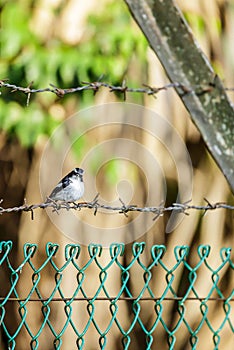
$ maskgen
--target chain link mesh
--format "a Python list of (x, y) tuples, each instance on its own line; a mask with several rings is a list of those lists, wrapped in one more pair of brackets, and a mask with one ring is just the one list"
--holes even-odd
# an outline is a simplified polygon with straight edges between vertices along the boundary
[[(234, 264), (231, 260), (231, 248), (222, 248), (216, 258), (216, 267), (210, 264), (211, 248), (207, 245), (202, 245), (197, 248), (197, 253), (192, 255), (188, 246), (176, 246), (173, 253), (168, 251), (164, 245), (154, 245), (148, 248), (145, 243), (134, 243), (130, 248), (122, 244), (112, 244), (107, 250), (97, 244), (91, 244), (86, 248), (76, 244), (69, 244), (62, 248), (58, 244), (48, 243), (42, 253), (36, 244), (25, 243), (23, 250), (23, 258), (15, 267), (13, 263), (13, 242), (4, 240), (0, 245), (0, 323), (3, 341), (7, 343), (8, 349), (20, 349), (18, 341), (22, 335), (26, 349), (45, 349), (43, 344), (46, 337), (47, 349), (87, 349), (91, 338), (97, 341), (94, 348), (98, 349), (131, 349), (136, 339), (140, 349), (157, 349), (156, 344), (167, 344), (167, 349), (198, 349), (200, 333), (205, 332), (210, 340), (210, 348), (219, 349), (222, 334), (228, 334), (233, 338), (234, 328), (232, 306), (234, 291), (227, 282), (233, 281)], [(69, 334), (70, 347), (64, 346), (66, 334)], [(213, 321), (212, 310), (216, 309), (216, 322)], [(200, 349), (204, 348), (204, 344), (200, 344)]]

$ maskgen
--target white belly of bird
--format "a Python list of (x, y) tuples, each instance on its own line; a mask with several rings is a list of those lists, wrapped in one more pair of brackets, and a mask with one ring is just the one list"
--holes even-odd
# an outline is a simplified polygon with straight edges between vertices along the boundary
[(63, 189), (63, 191), (56, 196), (55, 200), (59, 200), (63, 201), (72, 202), (76, 201), (82, 197), (84, 193), (84, 183), (82, 182), (74, 182), (76, 183), (71, 183), (68, 187)]

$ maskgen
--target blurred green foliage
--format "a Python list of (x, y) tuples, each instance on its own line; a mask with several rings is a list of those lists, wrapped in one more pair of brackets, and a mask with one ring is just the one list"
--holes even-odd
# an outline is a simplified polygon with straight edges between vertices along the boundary
[[(78, 44), (70, 45), (64, 42), (53, 33), (45, 39), (35, 33), (32, 21), (35, 9), (35, 2), (31, 0), (20, 0), (18, 1), (7, 1), (2, 5), (1, 24), (2, 25), (0, 42), (1, 48), (0, 79), (9, 78), (9, 83), (25, 87), (33, 81), (32, 88), (43, 88), (48, 87), (50, 83), (62, 88), (74, 87), (80, 85), (82, 81), (94, 82), (103, 74), (104, 80), (114, 84), (121, 84), (122, 80), (126, 75), (133, 56), (142, 62), (146, 62), (146, 52), (147, 44), (144, 37), (133, 23), (127, 8), (123, 2), (112, 1), (97, 15), (91, 14), (87, 20), (84, 38)], [(50, 93), (32, 94), (30, 100), (29, 107), (26, 106), (27, 96), (20, 92), (11, 93), (9, 89), (2, 87), (0, 98), (0, 128), (10, 137), (17, 137), (24, 146), (29, 147), (33, 146), (40, 135), (49, 135), (62, 120), (52, 113), (50, 108), (58, 97)], [(87, 91), (82, 93), (67, 95), (58, 102), (66, 109), (71, 110), (68, 106), (72, 106), (73, 110), (85, 107), (94, 102), (93, 93)], [(63, 10), (64, 2), (60, 3), (59, 8), (53, 9), (55, 20)], [(132, 80), (128, 79), (129, 84), (139, 83), (136, 74)]]

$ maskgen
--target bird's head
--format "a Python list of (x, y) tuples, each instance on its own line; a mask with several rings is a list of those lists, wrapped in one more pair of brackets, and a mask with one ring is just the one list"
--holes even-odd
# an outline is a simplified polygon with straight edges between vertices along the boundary
[(75, 168), (70, 174), (72, 178), (80, 178), (81, 181), (83, 181), (83, 178), (84, 170), (80, 168)]

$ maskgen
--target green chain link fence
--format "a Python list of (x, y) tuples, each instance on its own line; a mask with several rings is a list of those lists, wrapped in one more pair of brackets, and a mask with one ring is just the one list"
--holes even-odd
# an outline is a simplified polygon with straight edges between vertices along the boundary
[[(1, 349), (44, 349), (167, 349), (227, 349), (222, 341), (222, 336), (231, 344), (230, 339), (234, 339), (234, 328), (232, 304), (234, 300), (233, 279), (234, 265), (231, 259), (231, 248), (222, 248), (216, 258), (216, 268), (212, 267), (209, 261), (212, 249), (207, 245), (199, 246), (196, 253), (192, 255), (188, 246), (176, 246), (173, 252), (168, 252), (164, 245), (155, 245), (148, 248), (145, 243), (134, 243), (130, 248), (121, 244), (113, 244), (107, 249), (103, 249), (100, 245), (92, 244), (86, 248), (76, 244), (66, 245), (64, 249), (53, 243), (48, 243), (44, 251), (39, 250), (36, 244), (24, 244), (22, 258), (15, 268), (12, 262), (14, 257), (13, 242), (4, 240), (0, 245), (0, 305)], [(209, 345), (204, 344), (206, 339)]]

